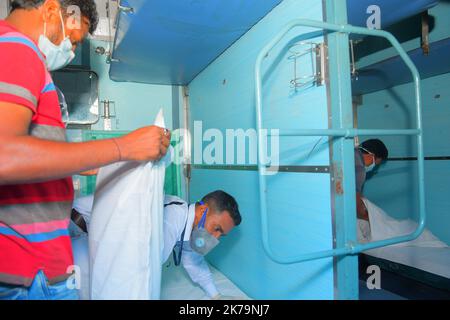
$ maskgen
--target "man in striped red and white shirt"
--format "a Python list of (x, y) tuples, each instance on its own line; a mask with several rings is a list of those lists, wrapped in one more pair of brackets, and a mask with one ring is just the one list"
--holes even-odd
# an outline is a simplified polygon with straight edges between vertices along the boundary
[[(98, 17), (94, 0), (13, 0), (11, 13), (4, 21), (0, 20), (0, 299), (76, 299), (76, 290), (70, 290), (65, 281), (69, 277), (73, 258), (68, 228), (74, 191), (71, 176), (123, 160), (147, 161), (160, 159), (166, 152), (170, 142), (170, 133), (158, 127), (152, 126), (141, 128), (121, 138), (79, 143), (67, 143), (56, 91), (49, 71), (62, 67), (70, 61), (77, 46), (88, 34), (94, 32), (98, 22)], [(69, 13), (76, 6), (80, 11), (79, 23), (68, 23), (68, 19), (75, 19)]]

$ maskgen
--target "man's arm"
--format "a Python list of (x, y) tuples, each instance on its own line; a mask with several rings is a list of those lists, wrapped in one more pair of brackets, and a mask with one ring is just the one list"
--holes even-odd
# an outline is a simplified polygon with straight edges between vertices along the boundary
[(219, 295), (219, 292), (216, 287), (213, 280), (211, 272), (203, 256), (195, 252), (185, 250), (182, 254), (182, 262), (183, 266), (189, 275), (193, 282), (198, 284), (207, 294), (211, 299)]
[(360, 192), (356, 192), (356, 202), (357, 214), (357, 218), (369, 221), (369, 218), (366, 206), (365, 207), (363, 200), (362, 202), (361, 194)]
[(165, 135), (163, 129), (155, 126), (144, 127), (120, 138), (77, 143), (58, 142), (36, 138), (29, 135), (29, 128), (33, 114), (31, 110), (21, 105), (0, 101), (0, 185), (39, 182), (62, 178), (85, 171), (98, 168), (121, 160), (138, 161), (159, 160), (166, 152), (170, 142), (170, 134)]

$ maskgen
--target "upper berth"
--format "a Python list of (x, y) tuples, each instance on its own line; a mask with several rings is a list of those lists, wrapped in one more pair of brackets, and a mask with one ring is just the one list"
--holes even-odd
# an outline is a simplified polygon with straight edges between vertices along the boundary
[[(129, 81), (156, 84), (187, 85), (204, 69), (283, 0), (219, 0), (197, 1), (159, 0), (146, 1), (142, 0), (121, 0), (120, 4), (122, 9), (118, 16), (118, 22), (111, 63), (110, 78), (116, 81)], [(350, 24), (366, 27), (366, 22), (371, 13), (367, 11), (370, 6), (375, 5), (380, 8), (381, 24), (383, 28), (401, 19), (427, 9), (436, 4), (438, 0), (347, 0), (348, 18)]]

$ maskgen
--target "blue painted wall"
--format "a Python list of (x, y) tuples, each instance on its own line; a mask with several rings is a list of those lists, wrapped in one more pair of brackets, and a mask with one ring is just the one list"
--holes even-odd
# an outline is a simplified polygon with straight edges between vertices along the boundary
[[(112, 130), (132, 130), (144, 126), (153, 124), (154, 119), (160, 108), (163, 108), (166, 124), (172, 130), (172, 107), (173, 103), (172, 86), (164, 85), (154, 85), (126, 82), (116, 82), (109, 79), (109, 66), (105, 60), (105, 56), (95, 55), (95, 48), (98, 46), (108, 47), (107, 42), (97, 41), (90, 41), (90, 48), (91, 56), (90, 60), (92, 70), (98, 74), (99, 78), (99, 90), (100, 100), (108, 99), (116, 102), (115, 105), (117, 118), (112, 120)], [(103, 130), (103, 124), (99, 123), (92, 129)]]
[[(197, 200), (210, 191), (222, 189), (235, 196), (244, 221), (208, 256), (209, 261), (234, 282), (253, 299), (333, 299), (333, 267), (332, 258), (290, 265), (281, 265), (271, 261), (262, 248), (258, 191), (258, 175), (257, 171), (223, 170), (193, 167), (191, 187), (191, 201)], [(193, 80), (189, 86), (192, 129), (195, 121), (203, 121), (203, 131), (212, 128), (218, 129), (225, 135), (225, 129), (244, 129), (255, 128), (254, 65), (257, 53), (289, 20), (297, 18), (322, 19), (322, 2), (314, 0), (285, 0)], [(275, 252), (285, 256), (332, 248), (332, 221), (330, 203), (330, 177), (328, 173), (319, 174), (299, 173), (279, 173), (268, 178), (268, 202), (270, 234), (270, 242)], [(287, 59), (289, 53), (281, 49), (286, 40), (270, 54), (264, 66), (264, 120), (266, 128), (328, 128), (326, 87), (312, 88), (305, 91), (296, 92), (289, 86), (293, 73), (293, 63)], [(329, 165), (328, 140), (316, 138), (280, 138), (281, 165)], [(315, 31), (304, 28), (296, 31), (301, 33)], [(211, 143), (203, 142), (203, 149)], [(252, 165), (247, 156), (246, 165)], [(320, 37), (313, 41), (322, 42)]]
[[(123, 82), (119, 83), (109, 79), (109, 65), (107, 64), (105, 55), (99, 55), (95, 54), (95, 48), (101, 46), (108, 49), (108, 43), (103, 41), (87, 41), (82, 45), (91, 47), (78, 51), (81, 55), (81, 51), (90, 53), (90, 62), (91, 70), (96, 72), (99, 78), (99, 102), (107, 99), (116, 102), (111, 105), (112, 113), (115, 106), (115, 111), (116, 117), (112, 119), (112, 130), (125, 131), (129, 131), (153, 124), (153, 122), (160, 108), (163, 109), (166, 125), (170, 129), (179, 122), (173, 116), (173, 106), (178, 107), (179, 101), (178, 90), (173, 90), (173, 86), (143, 84), (128, 82)], [(85, 195), (89, 189), (89, 177), (74, 176), (75, 189), (76, 195)], [(74, 130), (72, 129), (67, 132), (70, 141), (82, 141), (82, 131), (78, 129)], [(103, 118), (100, 118), (99, 122), (91, 126), (93, 130), (104, 130)], [(99, 103), (100, 114), (103, 114), (103, 103)], [(78, 61), (82, 61), (79, 57)]]
[[(367, 181), (364, 192), (369, 199), (382, 208), (390, 215), (397, 218), (418, 217), (416, 161), (393, 161), (387, 163), (380, 168), (377, 174)], [(450, 132), (450, 96), (448, 88), (450, 81), (450, 73), (422, 80), (423, 104), (424, 139), (425, 157), (450, 156), (450, 146), (449, 142)], [(358, 108), (358, 118), (359, 128), (406, 128), (415, 125), (413, 105), (414, 101), (413, 87), (410, 83), (374, 93), (363, 96), (363, 105)], [(448, 184), (450, 180), (450, 161), (426, 161), (425, 174), (427, 221), (426, 227), (442, 240), (450, 245), (450, 199), (448, 195)], [(390, 152), (390, 157), (407, 157), (416, 156), (415, 140), (411, 138), (399, 137), (388, 137), (383, 138)]]

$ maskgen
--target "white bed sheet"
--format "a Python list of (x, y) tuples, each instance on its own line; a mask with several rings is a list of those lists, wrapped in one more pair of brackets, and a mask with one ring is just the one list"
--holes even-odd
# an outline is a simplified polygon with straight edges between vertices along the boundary
[[(173, 263), (172, 257), (163, 265), (162, 272), (161, 293), (160, 300), (208, 300), (209, 298), (201, 288), (192, 282), (187, 273), (182, 266), (176, 267)], [(75, 263), (78, 267), (80, 272), (79, 293), (81, 300), (90, 300), (89, 289), (89, 265), (88, 242), (87, 234), (83, 234), (72, 239), (72, 243)], [(213, 266), (209, 265), (211, 271), (217, 287), (219, 291), (222, 295), (235, 297), (241, 299), (251, 299), (230, 280)]]
[[(365, 252), (366, 254), (405, 265), (445, 277), (450, 279), (450, 247), (439, 239), (428, 229), (424, 229), (421, 235), (415, 240), (385, 247), (370, 250)], [(358, 219), (358, 240), (362, 243), (371, 242), (395, 237), (412, 233), (417, 227), (417, 223), (409, 219), (401, 220), (394, 219), (381, 209), (366, 199), (363, 200), (368, 210), (370, 224), (366, 221), (362, 221)]]
[[(187, 273), (182, 266), (175, 266), (171, 258), (163, 266), (162, 277), (161, 300), (209, 300), (209, 298), (201, 288), (192, 282)], [(209, 266), (218, 290), (223, 296), (231, 296), (240, 299), (247, 300), (251, 298), (239, 289), (236, 285), (217, 269), (210, 265)]]

